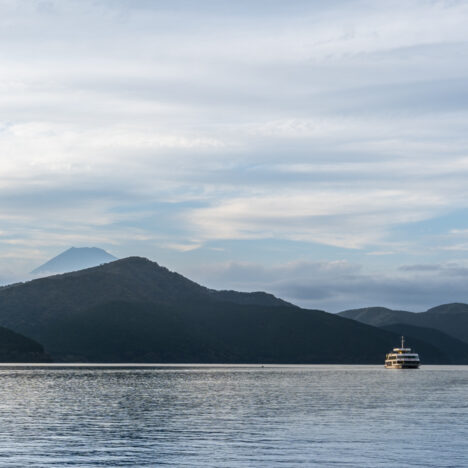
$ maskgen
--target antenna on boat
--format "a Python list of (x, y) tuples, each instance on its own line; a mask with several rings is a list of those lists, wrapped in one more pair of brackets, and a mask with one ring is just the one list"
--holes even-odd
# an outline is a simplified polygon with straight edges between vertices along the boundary
[(401, 347), (403, 350), (404, 346), (404, 336), (402, 336), (401, 339)]

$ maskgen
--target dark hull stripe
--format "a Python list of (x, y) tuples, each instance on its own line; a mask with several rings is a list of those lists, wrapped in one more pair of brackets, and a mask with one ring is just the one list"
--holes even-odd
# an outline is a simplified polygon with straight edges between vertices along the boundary
[(416, 369), (419, 367), (419, 363), (417, 364), (403, 364), (389, 365), (385, 364), (386, 369), (387, 368), (400, 369)]

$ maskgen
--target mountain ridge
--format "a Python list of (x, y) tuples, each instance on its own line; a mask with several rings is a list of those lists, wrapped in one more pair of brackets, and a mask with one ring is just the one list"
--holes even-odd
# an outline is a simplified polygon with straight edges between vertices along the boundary
[(433, 307), (424, 312), (413, 312), (389, 309), (378, 307), (372, 307), (342, 311), (338, 315), (364, 323), (373, 326), (381, 327), (399, 324), (404, 324), (434, 329), (444, 333), (464, 342), (468, 344), (468, 305), (463, 303), (450, 303)]
[[(400, 330), (387, 330), (338, 315), (317, 310), (303, 309), (265, 292), (244, 293), (230, 290), (220, 291), (210, 289), (145, 258), (129, 257), (98, 266), (10, 285), (0, 289), (0, 325), (8, 328), (40, 342), (55, 360), (69, 362), (224, 362), (253, 363), (257, 362), (284, 363), (382, 363), (386, 353), (398, 343)], [(430, 336), (431, 331), (415, 329), (410, 344), (421, 353), (425, 363), (455, 363), (448, 353), (420, 337)], [(463, 363), (468, 363), (468, 356), (463, 345), (439, 334), (436, 338), (454, 350), (460, 350)], [(393, 315), (391, 309), (377, 308), (380, 313)], [(429, 316), (444, 316), (438, 308)], [(399, 310), (402, 315), (418, 315)], [(457, 315), (458, 306), (450, 313)]]

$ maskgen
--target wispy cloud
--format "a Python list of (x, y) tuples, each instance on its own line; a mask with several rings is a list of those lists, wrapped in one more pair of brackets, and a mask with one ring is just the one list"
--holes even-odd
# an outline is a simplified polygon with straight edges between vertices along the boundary
[(191, 276), (213, 287), (221, 288), (228, 284), (243, 291), (266, 290), (301, 306), (335, 312), (349, 308), (375, 306), (386, 306), (402, 310), (423, 311), (433, 306), (443, 303), (468, 301), (468, 294), (466, 290), (466, 282), (468, 278), (468, 268), (466, 264), (412, 265), (403, 266), (398, 271), (369, 271), (361, 265), (342, 261), (334, 262), (295, 262), (270, 266), (246, 262), (240, 263), (232, 262), (214, 265), (209, 268), (191, 268), (188, 272)]

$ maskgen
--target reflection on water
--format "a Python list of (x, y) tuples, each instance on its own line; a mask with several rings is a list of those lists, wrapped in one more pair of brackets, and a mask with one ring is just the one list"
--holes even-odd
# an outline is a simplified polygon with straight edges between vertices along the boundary
[(468, 466), (468, 367), (426, 366), (416, 371), (387, 370), (377, 366), (275, 366), (216, 367), (204, 366), (124, 367), (2, 367), (0, 373), (0, 465), (24, 467), (79, 466), (153, 466), (157, 465), (230, 467), (319, 466), (379, 467), (416, 466), (459, 467)]

